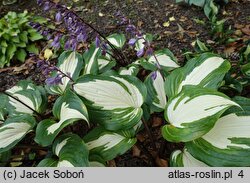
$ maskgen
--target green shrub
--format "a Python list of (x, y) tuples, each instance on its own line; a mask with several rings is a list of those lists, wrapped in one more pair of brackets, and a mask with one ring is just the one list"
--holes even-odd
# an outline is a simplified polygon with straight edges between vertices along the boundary
[(28, 23), (31, 19), (31, 17), (26, 10), (22, 13), (10, 12), (0, 19), (0, 68), (2, 68), (6, 65), (9, 66), (12, 59), (14, 58), (22, 62), (24, 62), (25, 58), (26, 58), (27, 52), (32, 53), (38, 54), (39, 51), (34, 42), (43, 38), (37, 31), (30, 26), (29, 25)]

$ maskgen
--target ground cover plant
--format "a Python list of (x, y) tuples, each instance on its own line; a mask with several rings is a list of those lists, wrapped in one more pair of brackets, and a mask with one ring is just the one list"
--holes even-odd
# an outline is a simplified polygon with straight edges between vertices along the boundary
[[(47, 23), (30, 20), (29, 25), (43, 36), (47, 40), (42, 43), (42, 50), (38, 56), (34, 55), (29, 56), (33, 63), (37, 67), (36, 72), (41, 74), (45, 82), (39, 84), (31, 80), (21, 80), (11, 87), (1, 92), (0, 117), (1, 122), (0, 131), (0, 161), (2, 166), (44, 166), (61, 167), (112, 166), (113, 161), (132, 150), (135, 155), (143, 151), (146, 161), (152, 162), (152, 166), (249, 166), (250, 146), (249, 142), (250, 114), (250, 100), (247, 95), (241, 94), (248, 91), (249, 83), (249, 40), (244, 40), (237, 56), (238, 60), (237, 65), (230, 60), (230, 56), (221, 54), (198, 39), (194, 43), (194, 52), (188, 51), (183, 53), (186, 58), (182, 64), (169, 48), (155, 46), (158, 36), (144, 31), (129, 18), (119, 11), (115, 13), (114, 18), (122, 31), (109, 34), (104, 34), (72, 10), (59, 3), (37, 0), (38, 5), (47, 13)], [(161, 140), (160, 146), (157, 141), (156, 136), (152, 131), (151, 120), (160, 119), (158, 135)], [(213, 33), (218, 14), (211, 11), (207, 15), (209, 21), (213, 20), (210, 27)], [(224, 37), (211, 36), (218, 45), (233, 43)], [(166, 148), (166, 143), (175, 147), (168, 152), (169, 156), (166, 160), (162, 155)], [(219, 9), (215, 1), (206, 1), (207, 4), (199, 5)], [(142, 141), (148, 141), (147, 146)], [(190, 0), (189, 4), (196, 4)]]

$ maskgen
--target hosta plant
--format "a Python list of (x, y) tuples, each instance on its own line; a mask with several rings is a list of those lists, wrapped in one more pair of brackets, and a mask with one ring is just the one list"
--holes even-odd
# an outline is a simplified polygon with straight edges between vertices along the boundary
[[(1, 115), (3, 123), (0, 128), (0, 154), (4, 153), (14, 148), (28, 133), (35, 133), (34, 142), (50, 151), (47, 157), (38, 164), (38, 166), (105, 166), (106, 162), (128, 151), (136, 142), (136, 135), (142, 124), (141, 120), (145, 120), (146, 113), (163, 112), (167, 123), (162, 129), (162, 134), (165, 139), (172, 142), (185, 142), (185, 150), (172, 153), (171, 166), (249, 166), (250, 162), (242, 160), (249, 155), (248, 136), (249, 101), (243, 97), (232, 99), (217, 90), (223, 85), (223, 78), (230, 68), (230, 63), (216, 54), (206, 53), (189, 60), (183, 68), (179, 66), (170, 51), (157, 51), (155, 57), (160, 64), (160, 69), (149, 67), (151, 73), (147, 76), (144, 82), (140, 81), (132, 72), (123, 72), (110, 69), (104, 70), (101, 69), (113, 61), (106, 58), (105, 65), (99, 64), (103, 55), (98, 52), (99, 48), (92, 44), (93, 50), (89, 49), (82, 55), (74, 51), (67, 51), (61, 54), (56, 68), (51, 73), (51, 77), (47, 79), (46, 87), (37, 86), (28, 81), (22, 81), (2, 94)], [(81, 122), (92, 128), (88, 133), (82, 134), (82, 138), (76, 134), (65, 132), (66, 127), (73, 125), (77, 122)], [(145, 67), (145, 61), (149, 66), (151, 56), (139, 60), (124, 69)], [(48, 94), (59, 95), (55, 102), (51, 111), (48, 116), (47, 103)], [(51, 82), (56, 81), (59, 74), (60, 82)], [(224, 157), (223, 161), (218, 161), (219, 157)], [(145, 105), (149, 110), (145, 110)]]
[(4, 65), (9, 66), (12, 59), (16, 59), (22, 62), (24, 62), (26, 57), (28, 53), (31, 53), (38, 54), (39, 50), (36, 46), (35, 41), (39, 40), (43, 38), (38, 32), (29, 25), (29, 21), (33, 20), (32, 19), (30, 15), (29, 15), (27, 11), (26, 11), (22, 13), (10, 12), (0, 19), (0, 68), (6, 66)]
[[(230, 62), (219, 55), (209, 52), (198, 54), (181, 67), (173, 53), (166, 48), (154, 51), (152, 44), (153, 35), (145, 34), (129, 23), (126, 30), (133, 36), (127, 41), (124, 34), (113, 34), (107, 37), (97, 36), (95, 42), (88, 44), (86, 50), (77, 51), (79, 41), (75, 43), (75, 36), (70, 41), (72, 50), (63, 52), (58, 58), (56, 65), (51, 65), (50, 60), (38, 61), (37, 65), (47, 78), (45, 86), (37, 86), (30, 81), (21, 81), (15, 86), (1, 93), (0, 114), (0, 160), (9, 158), (10, 154), (28, 138), (30, 144), (42, 149), (46, 152), (40, 161), (35, 163), (36, 166), (63, 167), (106, 166), (107, 162), (126, 152), (137, 143), (137, 135), (144, 126), (150, 138), (150, 130), (147, 122), (154, 114), (160, 114), (166, 120), (161, 129), (162, 136), (166, 141), (184, 144), (184, 148), (173, 152), (170, 161), (170, 166), (250, 166), (249, 158), (250, 154), (249, 133), (250, 100), (243, 97), (231, 98), (220, 91), (225, 84), (225, 78), (231, 67)], [(135, 51), (138, 58), (125, 65), (120, 65), (121, 54), (126, 43)], [(66, 16), (64, 21), (70, 29), (69, 20), (71, 14), (76, 22), (75, 13), (70, 14), (69, 10), (64, 10), (68, 13), (58, 12), (56, 19), (61, 20), (60, 13)], [(47, 9), (57, 6), (60, 10), (64, 7), (54, 5), (52, 1), (37, 1)], [(77, 24), (71, 29), (73, 33), (84, 27)], [(57, 48), (60, 38), (55, 37), (52, 44)], [(146, 71), (144, 77), (139, 76), (141, 70)], [(84, 125), (85, 131), (74, 129)]]

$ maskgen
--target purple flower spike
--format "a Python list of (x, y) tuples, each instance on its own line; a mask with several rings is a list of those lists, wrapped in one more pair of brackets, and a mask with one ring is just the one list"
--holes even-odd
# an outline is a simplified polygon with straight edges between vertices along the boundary
[(50, 8), (50, 3), (49, 2), (45, 2), (44, 5), (44, 11), (48, 11)]
[(101, 41), (98, 36), (97, 36), (95, 40), (95, 45), (96, 47), (100, 47), (100, 45)]
[(137, 39), (133, 38), (131, 39), (130, 39), (128, 43), (130, 46), (134, 46), (137, 41)]
[(37, 4), (40, 5), (41, 5), (43, 0), (37, 0)]
[(157, 77), (157, 72), (155, 71), (151, 74), (151, 77), (154, 81)]
[(57, 12), (55, 16), (55, 21), (57, 22), (61, 22), (62, 18), (62, 16), (61, 12)]
[(84, 41), (86, 36), (84, 34), (80, 33), (77, 37), (77, 42), (83, 42)]
[(51, 42), (51, 46), (57, 49), (61, 48), (60, 47), (60, 41), (61, 35), (57, 35), (54, 39), (52, 43)]
[(61, 75), (57, 74), (59, 75), (57, 75), (54, 77), (50, 77), (45, 80), (46, 84), (50, 86), (53, 85), (63, 84), (62, 83), (62, 79)]
[(153, 55), (153, 50), (150, 46), (146, 51), (145, 54), (146, 56), (150, 56)]
[(137, 51), (137, 57), (142, 57), (144, 54), (144, 48), (143, 48)]
[(136, 31), (136, 27), (133, 25), (131, 24), (127, 26), (126, 30), (127, 32), (134, 33)]
[(67, 40), (64, 46), (65, 49), (68, 50), (71, 48), (71, 40)]

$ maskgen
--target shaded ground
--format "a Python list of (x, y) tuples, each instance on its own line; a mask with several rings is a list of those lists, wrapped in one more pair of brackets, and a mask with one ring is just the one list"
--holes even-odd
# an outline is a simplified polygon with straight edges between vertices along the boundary
[[(61, 4), (66, 4), (79, 13), (87, 22), (91, 23), (99, 30), (106, 35), (119, 31), (124, 32), (124, 28), (117, 26), (117, 21), (113, 15), (119, 10), (128, 17), (143, 30), (148, 33), (152, 33), (158, 36), (155, 46), (157, 48), (169, 48), (179, 60), (180, 63), (184, 63), (184, 57), (182, 54), (185, 50), (193, 51), (193, 47), (191, 44), (197, 37), (201, 40), (208, 43), (212, 47), (216, 48), (217, 52), (224, 53), (227, 47), (223, 45), (218, 46), (212, 41), (212, 38), (208, 31), (209, 27), (205, 16), (202, 9), (196, 7), (192, 7), (184, 5), (175, 5), (173, 0), (157, 0), (153, 1), (149, 0), (138, 1), (132, 0), (112, 0), (102, 1), (98, 0), (80, 1), (75, 4), (68, 0), (61, 0)], [(109, 162), (109, 166), (166, 166), (171, 152), (175, 149), (181, 148), (182, 144), (175, 144), (167, 142), (161, 138), (160, 127), (165, 123), (160, 115), (156, 114), (150, 122), (150, 126), (156, 145), (157, 150), (159, 153), (159, 157), (156, 156), (157, 152), (153, 148), (148, 136), (144, 131), (138, 134), (138, 142), (132, 150), (123, 155), (118, 157), (113, 161)], [(30, 79), (41, 85), (44, 79), (39, 75), (37, 70), (33, 61), (30, 60), (20, 68), (19, 65), (4, 69), (0, 69), (0, 90), (2, 91), (11, 87), (21, 79)], [(219, 18), (228, 18), (227, 25), (231, 25), (234, 31), (240, 27), (250, 24), (250, 1), (244, 0), (243, 1), (233, 2), (223, 7)], [(9, 11), (22, 11), (26, 9), (37, 14), (41, 14), (41, 9), (36, 4), (36, 0), (19, 0), (18, 4), (7, 6), (0, 6), (0, 17)], [(42, 157), (47, 153), (40, 149), (38, 150), (31, 149)], [(198, 19), (204, 21), (206, 25), (197, 24), (193, 19)], [(250, 88), (246, 88), (242, 94), (249, 97)], [(249, 34), (242, 32), (243, 39), (249, 39)], [(77, 124), (77, 128), (82, 131), (86, 131), (85, 127)], [(31, 162), (27, 161), (24, 165), (31, 166)], [(169, 21), (169, 26), (163, 24)], [(23, 144), (30, 142), (24, 140)], [(232, 51), (237, 52), (238, 48)], [(172, 17), (173, 21), (168, 20)], [(17, 154), (21, 151), (16, 151)]]

